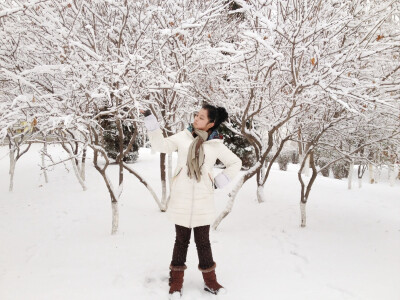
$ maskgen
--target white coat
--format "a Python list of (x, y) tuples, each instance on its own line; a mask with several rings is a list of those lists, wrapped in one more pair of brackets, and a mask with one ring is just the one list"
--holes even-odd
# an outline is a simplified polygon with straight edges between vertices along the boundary
[[(241, 169), (242, 163), (241, 159), (225, 146), (222, 139), (214, 139), (208, 140), (203, 143), (205, 159), (201, 169), (202, 176), (199, 182), (194, 178), (189, 178), (187, 174), (187, 168), (186, 164), (188, 151), (190, 145), (194, 139), (192, 133), (187, 129), (166, 138), (163, 136), (162, 132), (154, 122), (155, 117), (151, 115), (145, 118), (147, 121), (148, 134), (152, 149), (162, 153), (171, 153), (178, 150), (178, 160), (171, 183), (171, 194), (169, 204), (166, 212), (169, 219), (175, 224), (190, 228), (206, 225), (210, 225), (214, 221), (216, 216), (214, 202), (214, 185), (213, 166), (218, 158), (226, 167), (215, 179), (216, 186), (220, 188), (235, 177)], [(154, 126), (149, 125), (151, 118)]]

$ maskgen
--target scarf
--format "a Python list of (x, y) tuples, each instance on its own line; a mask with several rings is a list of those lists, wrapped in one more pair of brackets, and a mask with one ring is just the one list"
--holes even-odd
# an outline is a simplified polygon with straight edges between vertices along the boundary
[(203, 143), (208, 137), (208, 132), (194, 128), (192, 129), (197, 135), (190, 145), (189, 148), (187, 159), (188, 174), (189, 178), (195, 177), (198, 183), (200, 181), (201, 171), (201, 167), (204, 162), (204, 154)]

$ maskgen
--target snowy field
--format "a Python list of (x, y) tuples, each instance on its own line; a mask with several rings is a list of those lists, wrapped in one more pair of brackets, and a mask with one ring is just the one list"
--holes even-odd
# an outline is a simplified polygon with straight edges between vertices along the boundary
[[(386, 181), (372, 185), (365, 183), (360, 190), (355, 182), (353, 190), (347, 190), (347, 181), (318, 177), (307, 206), (308, 218), (307, 228), (299, 228), (299, 186), (295, 166), (290, 166), (288, 173), (273, 169), (265, 189), (266, 203), (257, 204), (254, 178), (245, 184), (239, 194), (232, 213), (221, 224), (218, 230), (210, 233), (218, 281), (228, 289), (227, 295), (214, 296), (202, 291), (202, 276), (197, 269), (198, 260), (193, 237), (189, 249), (182, 299), (218, 299), (241, 300), (247, 299), (330, 300), (342, 299), (373, 300), (400, 300), (400, 183), (391, 188)], [(34, 145), (30, 151), (17, 162), (14, 192), (8, 193), (8, 160), (6, 147), (0, 147), (0, 300), (23, 299), (97, 299), (168, 299), (168, 271), (174, 240), (174, 227), (159, 210), (147, 190), (131, 175), (127, 174), (120, 209), (119, 234), (111, 236), (111, 207), (108, 193), (101, 177), (89, 162), (87, 169), (87, 191), (82, 191), (69, 163), (58, 165), (49, 174), (49, 183), (45, 184), (39, 166), (39, 145)], [(142, 174), (160, 191), (158, 154), (151, 154), (149, 149), (140, 149), (140, 160), (132, 166)], [(217, 190), (215, 195), (216, 205), (220, 211), (227, 201), (229, 188)], [(49, 151), (55, 159), (64, 156), (57, 146), (50, 146)], [(116, 166), (111, 166), (110, 177), (117, 179)]]

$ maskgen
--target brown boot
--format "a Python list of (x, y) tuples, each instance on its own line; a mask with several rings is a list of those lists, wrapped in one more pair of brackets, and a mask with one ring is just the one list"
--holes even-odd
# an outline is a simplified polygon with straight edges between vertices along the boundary
[(170, 288), (169, 290), (169, 294), (173, 294), (174, 292), (178, 292), (182, 294), (181, 290), (182, 290), (184, 274), (184, 270), (187, 268), (186, 265), (180, 266), (174, 266), (170, 265), (170, 273), (169, 284)]
[(222, 291), (225, 292), (225, 289), (217, 282), (215, 273), (216, 263), (213, 263), (215, 264), (211, 267), (207, 269), (201, 269), (199, 266), (199, 269), (202, 273), (205, 284), (204, 290), (209, 292), (213, 294), (217, 294)]

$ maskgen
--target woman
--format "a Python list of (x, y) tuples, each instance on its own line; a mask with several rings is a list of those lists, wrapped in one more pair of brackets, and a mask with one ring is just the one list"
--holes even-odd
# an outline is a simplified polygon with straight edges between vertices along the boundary
[[(178, 150), (178, 162), (171, 183), (171, 194), (167, 212), (168, 218), (175, 224), (176, 236), (170, 268), (169, 293), (180, 297), (182, 288), (187, 253), (192, 227), (199, 259), (198, 269), (202, 272), (205, 284), (205, 290), (214, 294), (221, 293), (224, 288), (217, 282), (215, 272), (216, 264), (213, 259), (209, 238), (210, 224), (215, 220), (215, 212), (213, 194), (215, 188), (222, 188), (232, 180), (240, 171), (242, 164), (241, 160), (223, 144), (223, 137), (218, 133), (217, 129), (221, 123), (228, 119), (228, 115), (225, 108), (205, 104), (195, 116), (194, 122), (185, 129), (165, 139), (156, 118), (148, 111), (140, 110), (145, 116), (144, 120), (152, 148), (158, 152), (169, 153)], [(213, 179), (213, 166), (218, 158), (227, 167)]]

